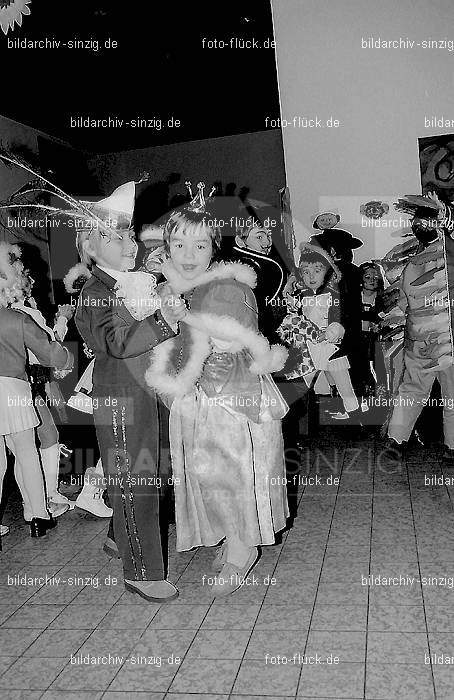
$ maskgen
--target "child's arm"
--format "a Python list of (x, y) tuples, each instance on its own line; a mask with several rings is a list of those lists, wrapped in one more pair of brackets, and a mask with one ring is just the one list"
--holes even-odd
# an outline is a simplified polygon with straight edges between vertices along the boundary
[(24, 313), (22, 322), (23, 334), (23, 341), (26, 348), (31, 350), (42, 365), (49, 367), (54, 367), (63, 370), (70, 370), (73, 368), (74, 358), (71, 352), (65, 347), (54, 341), (50, 341), (48, 335), (29, 315)]
[(86, 295), (82, 292), (82, 303), (78, 307), (75, 318), (77, 328), (85, 341), (92, 350), (97, 350), (118, 359), (125, 359), (139, 356), (149, 351), (161, 342), (175, 336), (174, 332), (164, 319), (160, 310), (141, 321), (134, 320), (129, 314), (120, 313), (121, 308), (117, 309), (110, 298), (94, 294)]

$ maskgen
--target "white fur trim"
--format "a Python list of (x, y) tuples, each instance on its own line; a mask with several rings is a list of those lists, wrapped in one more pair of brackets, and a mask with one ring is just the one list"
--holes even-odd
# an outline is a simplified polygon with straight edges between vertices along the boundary
[(153, 388), (159, 393), (173, 397), (182, 397), (190, 391), (202, 373), (203, 365), (211, 350), (209, 340), (205, 334), (199, 332), (191, 327), (191, 336), (192, 342), (189, 360), (181, 372), (174, 374), (170, 374), (168, 368), (169, 357), (175, 344), (175, 338), (165, 341), (154, 348), (150, 365), (145, 375), (145, 379), (148, 385)]
[(77, 293), (81, 290), (73, 288), (74, 282), (80, 277), (84, 277), (87, 281), (91, 276), (91, 272), (85, 264), (80, 262), (78, 263), (69, 270), (63, 279), (63, 281), (65, 288), (68, 293)]
[(165, 261), (161, 267), (162, 274), (164, 275), (170, 284), (175, 294), (181, 294), (194, 288), (218, 279), (227, 279), (232, 278), (239, 282), (246, 284), (251, 288), (255, 288), (257, 281), (257, 277), (255, 271), (249, 266), (242, 263), (219, 263), (213, 266), (193, 280), (185, 280), (175, 268), (171, 261)]
[(284, 347), (279, 345), (270, 346), (267, 340), (252, 329), (245, 328), (236, 320), (229, 317), (219, 317), (209, 314), (196, 314), (189, 311), (184, 320), (190, 327), (191, 338), (192, 342), (189, 360), (181, 372), (174, 374), (169, 373), (168, 363), (170, 355), (176, 343), (176, 339), (171, 339), (160, 344), (154, 349), (150, 366), (146, 373), (145, 377), (147, 384), (159, 393), (174, 397), (182, 397), (191, 390), (201, 375), (205, 361), (212, 351), (210, 337), (220, 338), (233, 341), (231, 352), (237, 352), (245, 348), (251, 353), (253, 360), (249, 368), (252, 373), (259, 375), (274, 372), (283, 368), (289, 351)]

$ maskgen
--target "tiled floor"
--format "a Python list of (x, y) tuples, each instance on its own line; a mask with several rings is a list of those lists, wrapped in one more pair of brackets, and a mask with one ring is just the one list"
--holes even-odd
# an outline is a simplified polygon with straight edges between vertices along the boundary
[[(85, 519), (74, 513), (61, 518), (57, 529), (41, 540), (31, 540), (24, 526), (8, 510), (3, 522), (12, 524), (0, 555), (0, 697), (54, 700), (102, 698), (124, 700), (262, 698), (328, 698), (407, 699), (454, 698), (454, 632), (454, 517), (450, 486), (429, 485), (425, 477), (454, 477), (454, 470), (443, 468), (436, 448), (414, 449), (404, 461), (386, 453), (371, 431), (350, 440), (348, 430), (326, 428), (301, 459), (298, 517), (279, 545), (266, 548), (248, 584), (229, 598), (214, 603), (205, 582), (213, 552), (205, 549), (177, 555), (171, 538), (171, 578), (179, 583), (180, 598), (166, 607), (148, 603), (124, 590), (118, 560), (109, 560), (101, 549), (107, 523)], [(307, 476), (318, 476), (320, 484), (307, 485)], [(385, 585), (384, 577), (395, 577), (395, 585)], [(328, 477), (340, 477), (340, 483), (328, 484)], [(26, 579), (48, 576), (37, 583)]]

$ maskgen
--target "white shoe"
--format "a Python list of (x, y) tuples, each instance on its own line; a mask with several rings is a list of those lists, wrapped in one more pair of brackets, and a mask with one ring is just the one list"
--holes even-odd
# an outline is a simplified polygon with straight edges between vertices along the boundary
[(62, 503), (56, 502), (52, 499), (49, 499), (47, 506), (49, 512), (53, 518), (57, 518), (62, 515), (69, 510), (69, 505)]
[(108, 507), (103, 500), (102, 495), (104, 490), (93, 486), (89, 484), (85, 484), (75, 503), (76, 508), (86, 511), (100, 518), (110, 518), (113, 514), (113, 509)]
[(75, 501), (72, 501), (65, 496), (59, 492), (57, 491), (56, 493), (51, 496), (50, 501), (55, 504), (67, 505), (70, 510), (74, 509), (75, 505)]
[(151, 581), (132, 581), (124, 579), (125, 589), (136, 594), (149, 601), (159, 603), (169, 602), (178, 598), (179, 592), (177, 588), (167, 580)]
[(216, 597), (221, 597), (229, 595), (238, 589), (244, 584), (249, 573), (257, 562), (259, 557), (257, 547), (252, 547), (248, 558), (245, 564), (241, 567), (226, 561), (225, 562), (218, 576), (214, 576), (214, 583), (211, 587), (212, 594)]
[(8, 534), (10, 530), (10, 528), (9, 527), (4, 525), (0, 525), (0, 536), (4, 536)]
[(347, 412), (339, 412), (331, 414), (331, 418), (332, 418), (335, 420), (348, 420), (349, 416), (349, 413)]

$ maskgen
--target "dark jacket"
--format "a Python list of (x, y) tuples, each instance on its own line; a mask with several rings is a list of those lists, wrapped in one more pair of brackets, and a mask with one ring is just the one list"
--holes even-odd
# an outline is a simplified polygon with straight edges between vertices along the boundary
[(276, 332), (286, 313), (286, 308), (282, 302), (282, 292), (287, 280), (287, 274), (282, 264), (270, 256), (234, 245), (232, 249), (229, 259), (233, 261), (237, 261), (250, 266), (257, 274), (257, 284), (253, 291), (257, 302), (258, 314), (258, 329), (271, 343), (279, 343), (280, 340)]
[(31, 350), (42, 365), (62, 369), (72, 369), (74, 359), (71, 353), (59, 343), (50, 340), (48, 335), (28, 314), (8, 308), (0, 308), (0, 376), (12, 377), (28, 381), (28, 376), (26, 371), (27, 361), (27, 349)]
[(164, 320), (159, 310), (142, 321), (135, 320), (125, 306), (122, 300), (117, 298), (114, 289), (117, 281), (94, 265), (91, 278), (85, 283), (78, 300), (78, 306), (75, 316), (75, 322), (79, 332), (88, 346), (93, 352), (96, 358), (93, 375), (93, 387), (102, 386), (128, 387), (137, 382), (142, 388), (145, 383), (144, 374), (148, 368), (151, 350), (159, 343), (176, 335)]

